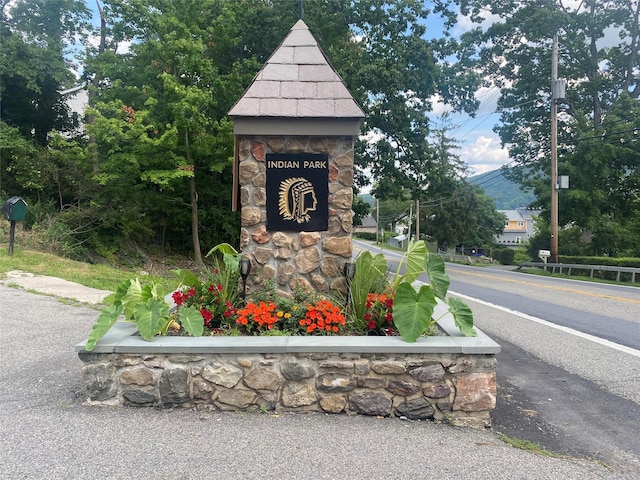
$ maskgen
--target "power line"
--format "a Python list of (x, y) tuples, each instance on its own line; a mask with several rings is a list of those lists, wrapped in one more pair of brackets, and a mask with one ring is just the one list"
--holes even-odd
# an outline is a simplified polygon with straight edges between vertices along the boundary
[(568, 140), (562, 143), (575, 143), (580, 142), (585, 140), (596, 139), (601, 139), (606, 138), (612, 136), (617, 136), (621, 134), (632, 132), (634, 133), (634, 136), (637, 136), (640, 129), (636, 128), (631, 129), (619, 131), (618, 132), (604, 133), (603, 134), (589, 137), (579, 137), (572, 140)]

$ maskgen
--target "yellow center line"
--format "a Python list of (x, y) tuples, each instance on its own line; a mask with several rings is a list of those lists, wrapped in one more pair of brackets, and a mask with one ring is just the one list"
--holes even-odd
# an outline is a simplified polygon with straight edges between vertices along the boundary
[(471, 272), (470, 272), (449, 267), (448, 270), (454, 270), (458, 273), (474, 276), (493, 279), (498, 278), (503, 281), (523, 285), (531, 286), (558, 291), (593, 297), (613, 300), (636, 304), (640, 304), (640, 300), (637, 300), (623, 297), (619, 297), (610, 295), (586, 292), (569, 288), (552, 286), (531, 282), (504, 278), (493, 275)]

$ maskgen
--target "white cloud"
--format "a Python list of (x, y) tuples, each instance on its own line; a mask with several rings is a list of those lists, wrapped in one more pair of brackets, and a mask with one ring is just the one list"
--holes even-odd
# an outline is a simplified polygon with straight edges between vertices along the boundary
[(480, 27), (485, 30), (494, 23), (500, 21), (500, 16), (492, 14), (485, 10), (482, 15), (484, 19), (482, 23), (479, 25), (473, 22), (470, 17), (464, 16), (459, 13), (457, 17), (457, 21), (456, 25), (452, 28), (452, 34), (457, 37), (466, 32), (474, 29)]
[(480, 134), (471, 141), (466, 143), (462, 147), (459, 153), (460, 157), (470, 168), (470, 175), (474, 175), (498, 169), (509, 162), (508, 150), (501, 147), (500, 142), (496, 135), (492, 133), (488, 135)]

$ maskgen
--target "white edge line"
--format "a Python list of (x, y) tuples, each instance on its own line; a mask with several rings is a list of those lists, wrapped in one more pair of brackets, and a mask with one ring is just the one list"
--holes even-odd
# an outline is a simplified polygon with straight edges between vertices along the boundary
[(503, 311), (507, 313), (519, 316), (526, 319), (561, 331), (619, 351), (640, 358), (640, 351), (633, 348), (604, 339), (567, 327), (555, 324), (545, 320), (514, 310), (459, 293), (450, 291), (448, 293), (489, 307)]

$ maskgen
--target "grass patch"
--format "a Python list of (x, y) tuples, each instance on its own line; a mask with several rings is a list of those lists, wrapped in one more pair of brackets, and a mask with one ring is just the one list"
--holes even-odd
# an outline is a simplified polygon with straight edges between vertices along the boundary
[(590, 276), (570, 275), (563, 274), (546, 271), (541, 268), (523, 268), (517, 271), (524, 273), (533, 275), (557, 278), (565, 279), (569, 279), (595, 283), (618, 285), (627, 286), (640, 287), (640, 283), (635, 283), (611, 280), (602, 278), (591, 278)]
[(521, 450), (540, 455), (552, 458), (555, 458), (567, 460), (583, 460), (597, 464), (612, 472), (614, 471), (611, 466), (599, 460), (588, 457), (581, 459), (568, 455), (552, 452), (545, 449), (545, 448), (534, 442), (517, 438), (509, 437), (508, 435), (498, 432), (497, 434), (498, 438), (508, 445)]
[[(18, 270), (40, 275), (52, 276), (93, 288), (111, 291), (115, 291), (118, 285), (123, 281), (140, 275), (141, 271), (102, 264), (96, 265), (72, 260), (41, 252), (15, 248), (13, 256), (9, 256), (7, 250), (0, 251), (0, 276), (4, 277), (7, 271)], [(152, 274), (143, 276), (146, 280), (158, 282), (166, 292), (171, 291), (177, 284), (177, 280), (172, 276), (161, 276)]]
[(506, 434), (498, 433), (498, 438), (505, 443), (515, 448), (529, 452), (549, 457), (556, 458), (571, 458), (569, 456), (548, 451), (537, 443), (522, 439), (510, 437)]

